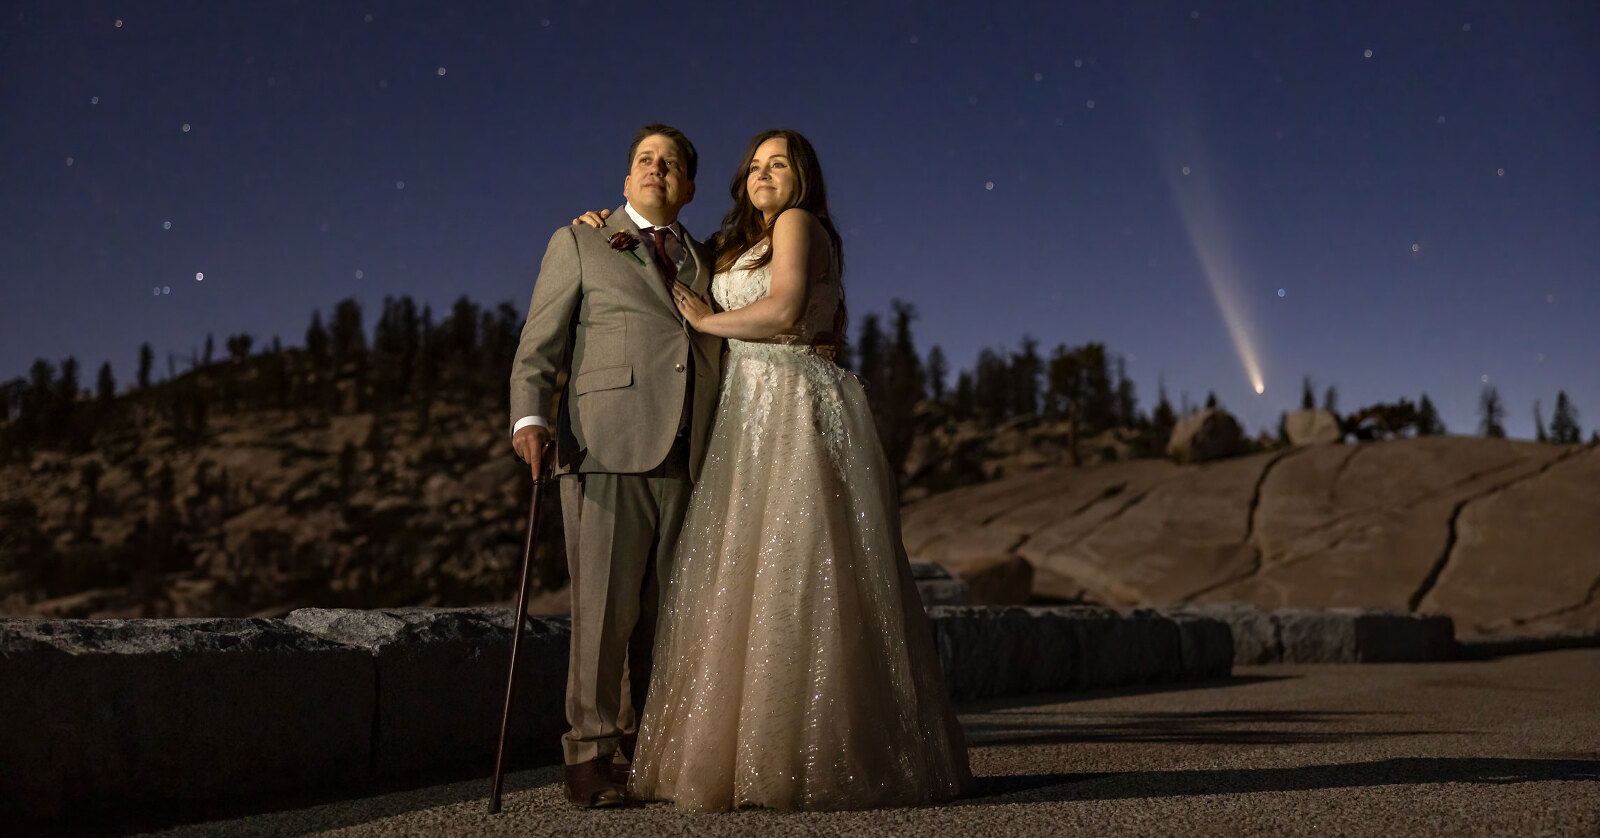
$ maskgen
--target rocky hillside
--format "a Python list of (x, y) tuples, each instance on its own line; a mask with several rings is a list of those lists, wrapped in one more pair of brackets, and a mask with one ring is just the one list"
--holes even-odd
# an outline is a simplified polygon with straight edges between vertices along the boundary
[[(491, 403), (472, 409), (440, 399), (423, 412), (417, 403), (385, 413), (361, 412), (347, 391), (332, 408), (312, 398), (291, 411), (264, 407), (211, 415), (204, 424), (182, 423), (134, 398), (120, 401), (118, 418), (81, 453), (37, 449), (0, 468), (0, 615), (90, 617), (278, 615), (298, 607), (464, 606), (509, 600), (523, 546), (530, 481), (525, 467), (510, 454), (502, 408)], [(907, 499), (1068, 461), (1066, 426), (1033, 418), (993, 425), (949, 418), (928, 402), (917, 413), (918, 432), (908, 463)], [(551, 493), (536, 563), (538, 587), (552, 593), (542, 610), (562, 610), (565, 563), (556, 493)], [(1140, 455), (1148, 448), (1134, 431), (1111, 431), (1080, 445), (1085, 464)]]
[[(357, 413), (320, 419), (283, 410), (213, 419), (203, 440), (179, 443), (165, 428), (141, 432), (135, 419), (120, 437), (98, 440), (99, 451), (74, 456), (44, 451), (0, 470), (0, 614), (65, 616), (271, 615), (308, 605), (379, 607), (406, 605), (466, 605), (508, 598), (521, 557), (530, 482), (527, 469), (511, 455), (500, 411), (438, 407), (430, 415)], [(559, 513), (541, 543), (541, 574), (549, 587), (561, 584)]]
[[(1146, 431), (1114, 430), (1078, 440), (1080, 467), (1070, 467), (1070, 427), (1033, 417), (993, 425), (949, 419), (924, 406), (907, 460), (906, 537), (912, 556), (937, 560), (968, 576), (976, 601), (1084, 600), (1116, 605), (1242, 599), (1262, 605), (1363, 605), (1443, 612), (1488, 631), (1526, 623), (1600, 626), (1600, 449), (1454, 437), (1262, 450), (1272, 442), (1229, 437), (1233, 457), (1191, 466), (1149, 457), (1161, 449)], [(530, 484), (526, 468), (510, 454), (500, 407), (441, 404), (378, 414), (313, 407), (222, 414), (183, 432), (135, 404), (84, 453), (37, 451), (0, 469), (0, 614), (76, 617), (282, 614), (296, 607), (464, 606), (508, 600), (520, 560)], [(558, 510), (552, 502), (537, 556), (537, 580), (557, 610), (565, 574)]]
[(1449, 614), (1463, 633), (1600, 626), (1600, 448), (1458, 437), (1431, 437), (1345, 445), (1302, 446), (1184, 467), (1162, 460), (1137, 460), (1076, 469), (1048, 465), (926, 498), (905, 509), (905, 536), (909, 553), (962, 570), (1025, 560), (1034, 568), (1032, 592), (1037, 597), (1130, 605), (1199, 601), (1245, 601), (1264, 607), (1371, 606)]

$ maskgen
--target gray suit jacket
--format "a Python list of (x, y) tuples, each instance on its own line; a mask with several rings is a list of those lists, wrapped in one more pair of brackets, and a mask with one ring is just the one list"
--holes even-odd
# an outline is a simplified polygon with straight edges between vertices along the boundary
[[(642, 473), (663, 463), (678, 431), (692, 372), (694, 398), (689, 421), (691, 477), (698, 477), (717, 400), (722, 339), (691, 331), (679, 313), (643, 241), (635, 251), (640, 261), (610, 247), (609, 239), (620, 230), (639, 238), (641, 234), (624, 207), (616, 209), (603, 229), (574, 224), (552, 235), (533, 290), (510, 380), (511, 421), (530, 415), (555, 416), (556, 472)], [(699, 295), (708, 291), (713, 267), (706, 248), (684, 231), (685, 256), (677, 278)]]

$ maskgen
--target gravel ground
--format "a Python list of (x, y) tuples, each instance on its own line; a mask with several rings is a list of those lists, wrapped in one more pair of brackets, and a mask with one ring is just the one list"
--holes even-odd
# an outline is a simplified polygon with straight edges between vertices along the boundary
[(503, 814), (486, 815), (487, 779), (153, 832), (164, 836), (674, 835), (976, 835), (1553, 835), (1600, 836), (1600, 649), (1579, 649), (1477, 662), (1241, 667), (1232, 679), (1199, 685), (1038, 697), (962, 707), (979, 787), (974, 796), (943, 806), (852, 812), (781, 812), (750, 810), (715, 815), (680, 813), (662, 803), (596, 812), (572, 808), (561, 795), (559, 766), (509, 775)]

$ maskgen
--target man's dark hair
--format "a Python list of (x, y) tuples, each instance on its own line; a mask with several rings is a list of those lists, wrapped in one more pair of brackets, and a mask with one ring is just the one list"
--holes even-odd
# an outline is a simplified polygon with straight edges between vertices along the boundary
[(631, 171), (635, 154), (640, 144), (650, 136), (659, 135), (666, 137), (677, 145), (684, 160), (685, 170), (689, 181), (695, 181), (698, 164), (697, 152), (694, 146), (680, 130), (668, 125), (656, 123), (644, 126), (635, 135), (628, 151), (627, 170)]

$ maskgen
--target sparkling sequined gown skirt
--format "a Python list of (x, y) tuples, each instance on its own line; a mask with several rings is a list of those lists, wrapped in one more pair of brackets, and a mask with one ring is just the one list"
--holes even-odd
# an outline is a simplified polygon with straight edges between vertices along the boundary
[(682, 808), (713, 811), (741, 807), (840, 809), (916, 804), (953, 797), (971, 786), (964, 740), (948, 699), (929, 624), (913, 583), (901, 541), (897, 497), (861, 386), (853, 376), (802, 347), (730, 341), (721, 400), (705, 465), (692, 497), (663, 595), (651, 687), (640, 727), (631, 792), (646, 799), (670, 800)]

